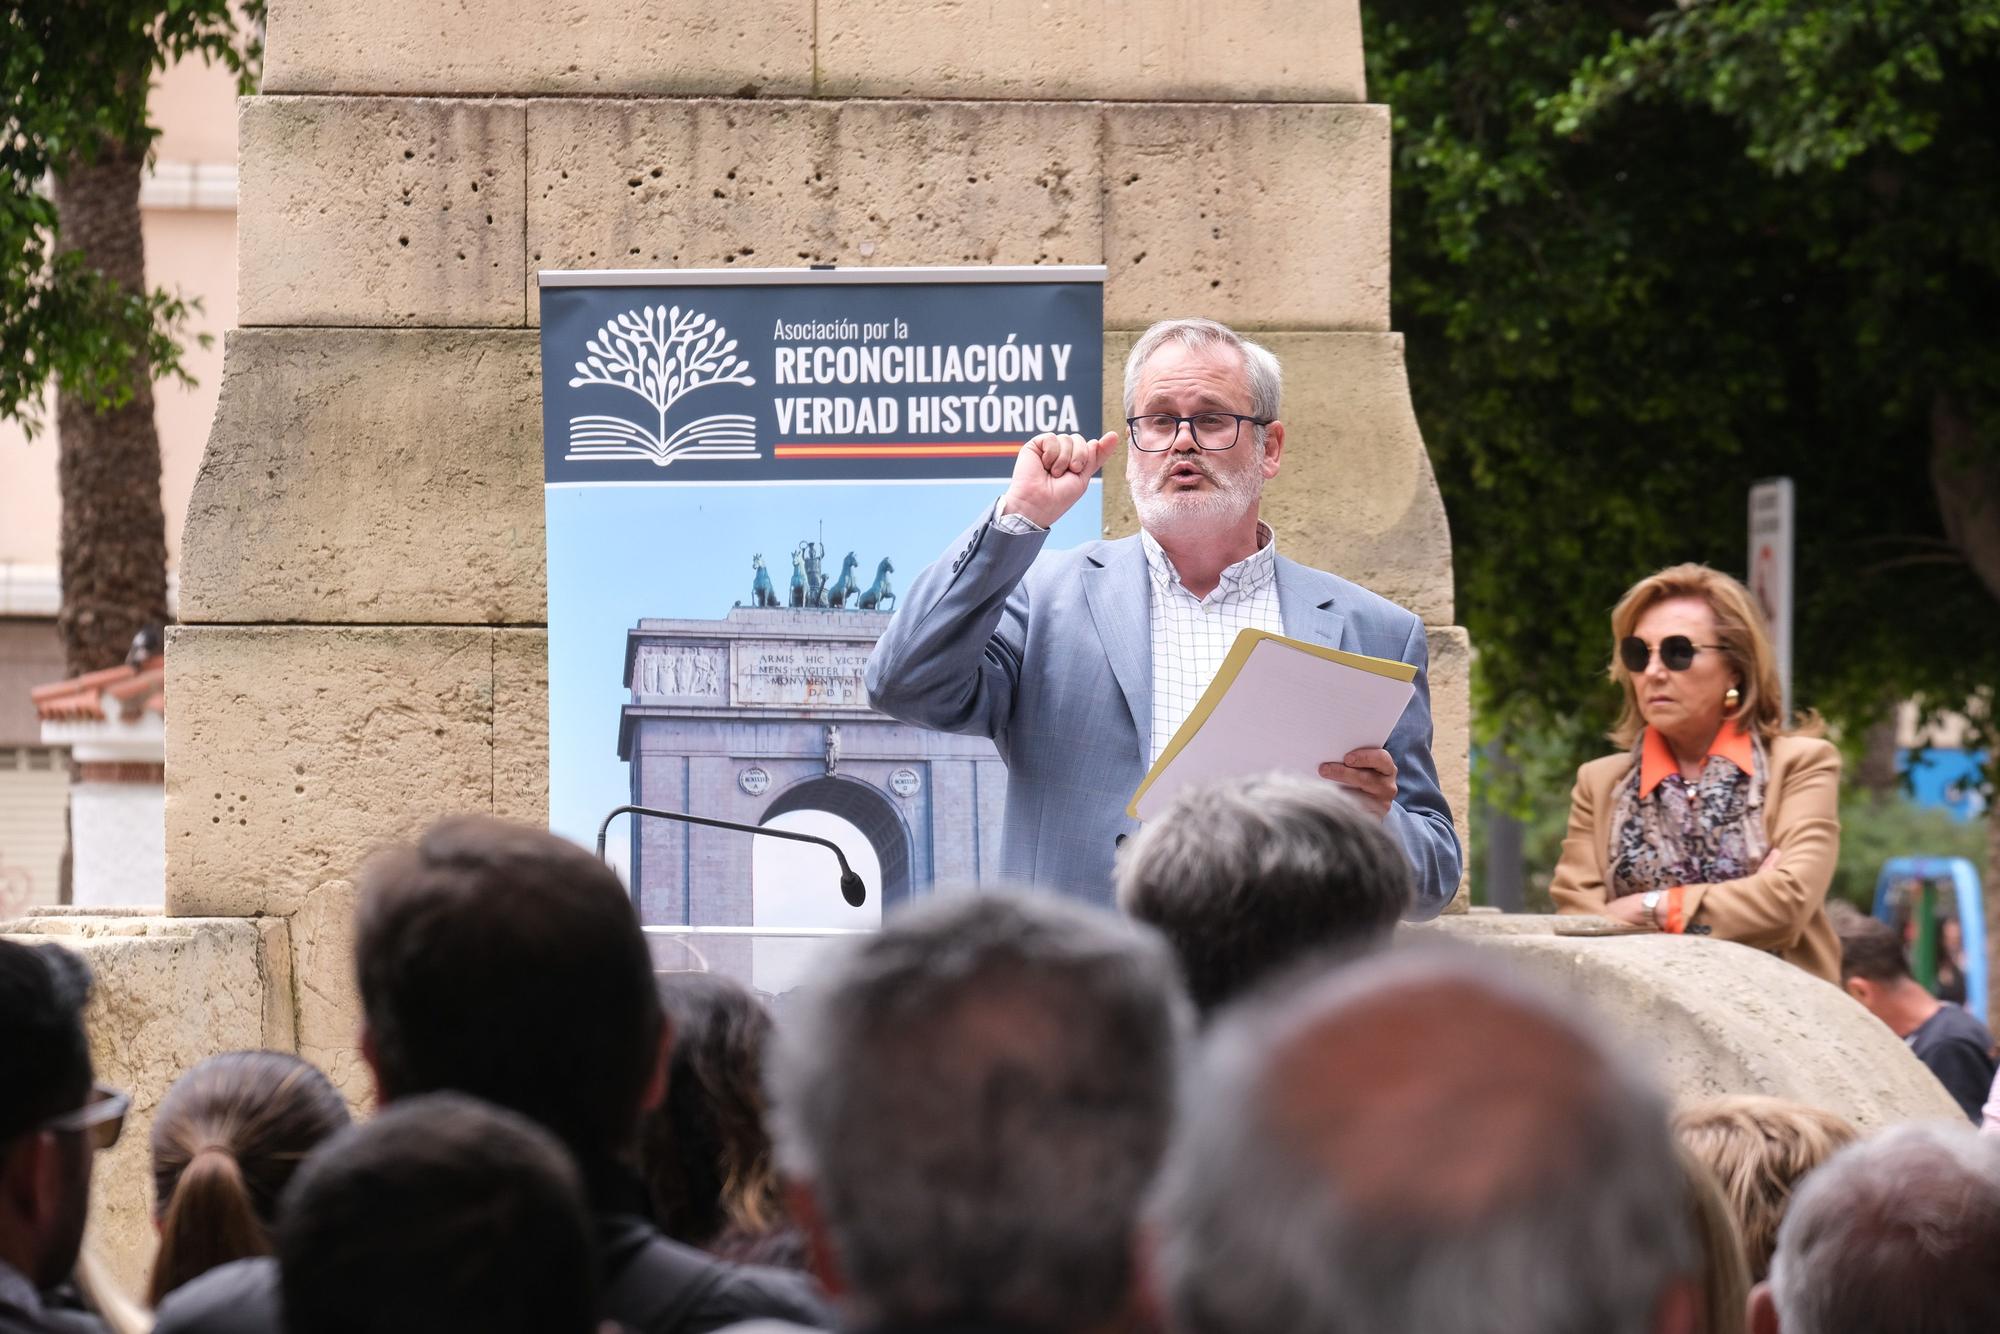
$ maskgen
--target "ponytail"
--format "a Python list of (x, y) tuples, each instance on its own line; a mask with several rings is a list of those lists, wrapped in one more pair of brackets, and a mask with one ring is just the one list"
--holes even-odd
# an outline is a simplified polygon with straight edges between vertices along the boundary
[(160, 1243), (148, 1289), (148, 1302), (156, 1307), (169, 1291), (217, 1266), (240, 1259), (273, 1253), (272, 1241), (254, 1209), (240, 1165), (227, 1147), (214, 1144), (199, 1149), (182, 1171), (161, 1220)]
[(318, 1144), (350, 1122), (345, 1101), (320, 1071), (290, 1053), (251, 1051), (220, 1054), (200, 1062), (171, 1086), (152, 1121), (150, 1144), (160, 1245), (148, 1288), (148, 1299), (155, 1307), (166, 1294), (217, 1265), (273, 1252), (271, 1231), (279, 1198), (301, 1160)]

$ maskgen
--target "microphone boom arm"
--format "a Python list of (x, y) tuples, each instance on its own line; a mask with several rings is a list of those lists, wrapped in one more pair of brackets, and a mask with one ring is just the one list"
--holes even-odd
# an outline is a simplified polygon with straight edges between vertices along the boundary
[[(849, 864), (841, 848), (829, 838), (799, 832), (773, 829), (675, 811), (631, 805), (622, 805), (612, 809), (600, 823), (596, 843), (596, 854), (601, 861), (605, 859), (609, 825), (618, 815), (626, 813), (807, 843), (823, 846), (833, 853), (841, 868), (840, 885), (843, 898), (851, 906), (860, 908), (866, 901), (865, 885)], [(636, 904), (637, 892), (636, 885), (632, 891)]]

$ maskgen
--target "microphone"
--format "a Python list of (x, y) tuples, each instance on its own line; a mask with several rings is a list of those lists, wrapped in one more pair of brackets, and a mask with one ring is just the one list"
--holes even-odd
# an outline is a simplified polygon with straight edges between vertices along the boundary
[[(604, 861), (609, 826), (618, 815), (624, 813), (801, 842), (816, 844), (830, 849), (841, 867), (840, 888), (843, 899), (852, 907), (860, 907), (866, 902), (866, 889), (862, 878), (853, 871), (840, 847), (831, 840), (820, 836), (695, 815), (683, 812), (629, 805), (621, 805), (611, 810), (600, 824), (596, 842), (596, 856)], [(637, 888), (634, 884), (632, 890), (636, 907)]]

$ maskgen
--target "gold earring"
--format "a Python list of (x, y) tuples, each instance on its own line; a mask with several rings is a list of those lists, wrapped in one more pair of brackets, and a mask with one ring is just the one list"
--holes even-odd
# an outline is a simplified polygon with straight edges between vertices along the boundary
[(1741, 699), (1741, 691), (1733, 684), (1725, 693), (1724, 700), (1727, 709), (1732, 710), (1736, 709)]

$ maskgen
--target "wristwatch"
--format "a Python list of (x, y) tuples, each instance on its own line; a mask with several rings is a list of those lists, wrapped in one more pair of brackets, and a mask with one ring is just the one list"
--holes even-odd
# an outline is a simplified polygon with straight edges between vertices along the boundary
[(1642, 907), (1645, 913), (1648, 926), (1655, 930), (1659, 930), (1658, 906), (1664, 892), (1658, 889), (1643, 893), (1641, 900)]

